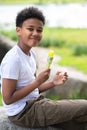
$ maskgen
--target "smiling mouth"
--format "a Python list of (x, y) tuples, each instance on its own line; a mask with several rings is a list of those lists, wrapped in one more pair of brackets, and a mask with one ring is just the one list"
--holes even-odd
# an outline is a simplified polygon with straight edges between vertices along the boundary
[(39, 39), (37, 38), (30, 38), (30, 39), (35, 41), (39, 41)]

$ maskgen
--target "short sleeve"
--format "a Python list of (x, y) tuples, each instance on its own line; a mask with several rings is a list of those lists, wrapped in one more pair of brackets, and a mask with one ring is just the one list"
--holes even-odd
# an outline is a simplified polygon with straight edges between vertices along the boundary
[(19, 63), (18, 59), (14, 58), (10, 58), (6, 57), (7, 58), (4, 58), (1, 64), (1, 77), (3, 78), (14, 79), (18, 79), (19, 75), (19, 70), (20, 66), (19, 68)]

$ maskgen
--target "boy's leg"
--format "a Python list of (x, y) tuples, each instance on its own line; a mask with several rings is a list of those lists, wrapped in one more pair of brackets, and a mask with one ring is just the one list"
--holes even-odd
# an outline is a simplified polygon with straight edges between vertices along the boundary
[[(13, 121), (16, 124), (23, 126), (30, 127), (40, 127), (52, 125), (61, 123), (76, 119), (80, 119), (80, 117), (85, 117), (86, 114), (87, 116), (87, 101), (85, 100), (65, 100), (55, 101), (43, 98), (39, 97), (41, 98), (36, 99), (38, 100), (30, 101), (28, 102), (27, 105), (23, 111), (16, 116), (10, 118), (12, 122)], [(85, 121), (87, 121), (87, 118), (85, 118)]]
[(72, 120), (73, 121), (68, 121), (63, 123), (57, 124), (59, 125), (54, 125), (55, 128), (60, 128), (64, 130), (87, 130), (85, 129), (87, 125), (87, 123), (78, 123)]

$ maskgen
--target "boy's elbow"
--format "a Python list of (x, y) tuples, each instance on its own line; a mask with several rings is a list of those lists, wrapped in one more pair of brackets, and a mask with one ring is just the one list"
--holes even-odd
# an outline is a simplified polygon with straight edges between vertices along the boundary
[(3, 100), (6, 105), (10, 105), (12, 103), (8, 100)]
[(12, 103), (11, 98), (3, 98), (4, 103), (7, 105), (13, 104)]

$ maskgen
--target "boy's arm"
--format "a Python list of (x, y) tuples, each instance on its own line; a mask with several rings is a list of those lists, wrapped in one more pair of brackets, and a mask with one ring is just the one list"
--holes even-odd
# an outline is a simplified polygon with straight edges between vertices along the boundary
[(42, 92), (43, 92), (47, 90), (56, 86), (64, 84), (65, 82), (68, 78), (68, 76), (66, 72), (62, 73), (64, 72), (57, 72), (52, 81), (47, 82), (40, 85), (39, 87), (39, 91)]
[(38, 87), (39, 89), (39, 91), (40, 93), (52, 88), (56, 86), (54, 85), (53, 81), (50, 81), (42, 84)]
[(3, 79), (2, 86), (2, 93), (3, 99), (6, 104), (10, 104), (15, 102), (25, 97), (26, 96), (36, 88), (37, 88), (37, 86), (41, 85), (39, 84), (41, 83), (36, 80), (32, 82), (28, 85), (21, 88), (17, 90), (16, 88), (17, 80), (9, 79)]
[(50, 70), (48, 69), (40, 73), (36, 79), (27, 85), (22, 87), (22, 85), (20, 89), (16, 89), (17, 84), (17, 80), (3, 78), (2, 81), (2, 91), (3, 99), (6, 104), (10, 104), (15, 102), (23, 98), (33, 91), (35, 89), (39, 87), (37, 86), (39, 86), (45, 82), (49, 77)]

